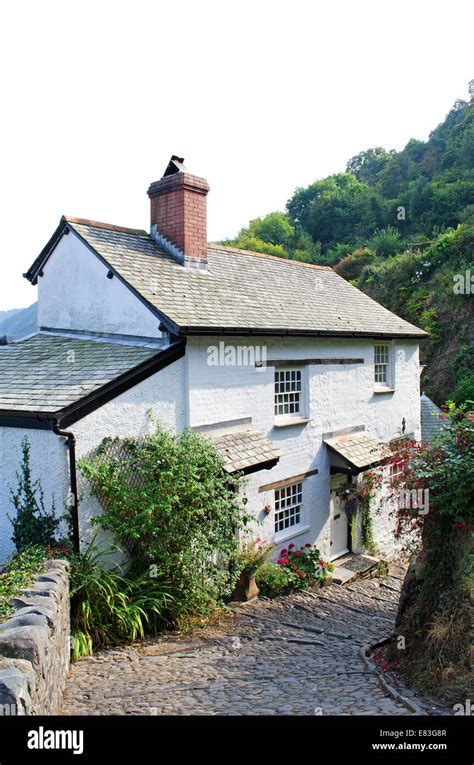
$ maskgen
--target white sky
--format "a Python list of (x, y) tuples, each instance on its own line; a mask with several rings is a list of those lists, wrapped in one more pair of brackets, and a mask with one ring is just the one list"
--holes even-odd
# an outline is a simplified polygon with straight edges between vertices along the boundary
[(465, 1), (438, 2), (311, 0), (240, 0), (231, 4), (222, 0), (112, 1), (27, 1), (3, 3), (0, 10), (1, 178), (0, 310), (27, 305), (36, 300), (36, 290), (21, 276), (48, 240), (63, 213), (124, 225), (148, 228), (148, 184), (161, 176), (172, 152), (184, 157), (189, 171), (207, 178), (212, 188), (208, 198), (208, 233), (210, 241), (232, 236), (250, 219), (284, 207), (295, 188), (344, 169), (347, 159), (374, 144), (400, 150), (411, 137), (425, 139), (459, 97), (466, 99), (468, 82), (473, 78), (473, 4)]

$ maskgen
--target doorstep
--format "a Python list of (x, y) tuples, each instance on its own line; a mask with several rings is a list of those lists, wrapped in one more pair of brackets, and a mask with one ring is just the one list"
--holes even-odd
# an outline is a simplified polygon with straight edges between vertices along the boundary
[(356, 554), (348, 553), (333, 561), (334, 569), (332, 573), (333, 581), (337, 584), (343, 585), (369, 573), (377, 567), (379, 559), (375, 557), (363, 554)]

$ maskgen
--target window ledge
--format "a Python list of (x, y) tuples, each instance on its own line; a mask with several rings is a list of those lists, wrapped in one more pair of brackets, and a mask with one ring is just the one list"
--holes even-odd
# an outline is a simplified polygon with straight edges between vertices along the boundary
[(299, 536), (307, 532), (312, 527), (308, 524), (304, 525), (305, 526), (291, 527), (290, 529), (276, 533), (274, 536), (274, 543), (278, 545), (283, 542), (290, 540)]
[(274, 421), (274, 428), (283, 428), (298, 425), (304, 425), (310, 422), (310, 418), (282, 418)]
[(380, 387), (378, 388), (374, 388), (373, 392), (376, 394), (393, 393), (397, 389), (390, 387)]

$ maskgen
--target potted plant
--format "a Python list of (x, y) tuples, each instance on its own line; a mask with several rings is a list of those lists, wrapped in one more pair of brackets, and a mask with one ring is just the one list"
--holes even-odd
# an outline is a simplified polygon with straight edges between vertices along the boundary
[(259, 593), (259, 589), (254, 578), (259, 567), (267, 561), (274, 546), (270, 545), (266, 541), (258, 537), (256, 539), (248, 538), (242, 542), (236, 563), (240, 570), (240, 574), (233, 595), (233, 600), (243, 601), (247, 601), (256, 597)]

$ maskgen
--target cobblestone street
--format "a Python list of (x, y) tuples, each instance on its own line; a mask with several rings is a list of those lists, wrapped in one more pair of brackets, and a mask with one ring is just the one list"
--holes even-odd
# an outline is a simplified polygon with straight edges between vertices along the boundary
[(401, 582), (399, 575), (384, 579), (359, 579), (349, 585), (328, 587), (313, 593), (298, 594), (275, 601), (259, 600), (233, 607), (234, 617), (223, 632), (208, 637), (176, 638), (172, 636), (118, 649), (103, 651), (94, 656), (81, 659), (72, 666), (63, 702), (62, 714), (247, 715), (382, 714), (409, 715), (413, 713), (409, 708), (390, 697), (361, 655), (362, 646), (376, 641), (390, 634), (393, 625)]

